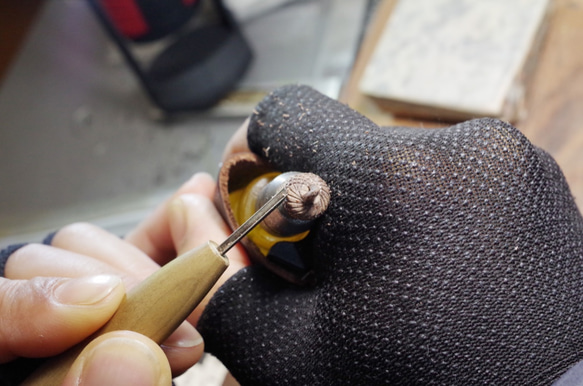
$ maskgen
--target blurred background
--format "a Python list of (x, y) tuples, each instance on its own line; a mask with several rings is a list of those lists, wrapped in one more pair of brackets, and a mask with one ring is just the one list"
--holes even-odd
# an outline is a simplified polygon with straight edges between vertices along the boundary
[[(493, 116), (510, 121), (535, 144), (551, 153), (563, 170), (580, 209), (583, 204), (583, 11), (583, 0), (528, 0), (476, 2), (472, 0), (171, 0), (21, 0), (0, 2), (0, 247), (19, 241), (37, 241), (48, 232), (73, 221), (89, 221), (122, 235), (193, 174), (200, 170), (216, 175), (225, 143), (266, 93), (283, 84), (304, 83), (353, 107), (380, 125), (404, 125), (425, 128), (439, 127), (475, 117)], [(226, 372), (210, 356), (179, 380), (179, 384), (222, 384)]]
[[(118, 33), (119, 42), (113, 38), (90, 6), (98, 4), (102, 11), (110, 10), (110, 27), (116, 19), (124, 21), (116, 1), (54, 0), (25, 0), (16, 2), (2, 2), (0, 10), (0, 146), (0, 239), (3, 244), (33, 237), (72, 221), (83, 220), (95, 222), (122, 234), (197, 170), (216, 174), (224, 145), (265, 93), (282, 84), (295, 83), (309, 84), (336, 99), (348, 76), (374, 2), (322, 0), (314, 1), (231, 1), (227, 6), (239, 29), (251, 54), (250, 60), (235, 49), (222, 46), (227, 36), (192, 35), (218, 17), (207, 8), (217, 7), (217, 1), (191, 1), (193, 11), (182, 1), (173, 2), (187, 17), (176, 22), (178, 28), (161, 37), (136, 41), (141, 37), (126, 39), (137, 22), (129, 23), (129, 33)], [(182, 74), (202, 66), (202, 80), (177, 77), (164, 84), (157, 73), (147, 73), (155, 57), (163, 57), (162, 66), (183, 65)], [(160, 104), (147, 92), (142, 77), (152, 84), (153, 94), (161, 100)], [(200, 90), (203, 97), (186, 95), (185, 100), (176, 102), (176, 96)], [(212, 84), (212, 76), (232, 79), (230, 84)], [(185, 41), (193, 37), (198, 40), (183, 48), (170, 39)], [(141, 68), (139, 74), (128, 62), (124, 49)], [(155, 9), (150, 20), (142, 20), (142, 24), (153, 23), (162, 11)], [(141, 1), (143, 9), (161, 2)], [(212, 56), (223, 49), (228, 60)], [(204, 91), (211, 95), (208, 103), (198, 101), (205, 96)], [(228, 64), (241, 61), (235, 70)], [(187, 106), (191, 100), (195, 108), (191, 112)], [(213, 73), (207, 69), (212, 66), (218, 69)]]

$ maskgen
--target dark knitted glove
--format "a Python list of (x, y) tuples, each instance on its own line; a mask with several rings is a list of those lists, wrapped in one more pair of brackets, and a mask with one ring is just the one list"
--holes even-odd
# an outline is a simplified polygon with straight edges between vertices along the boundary
[(512, 126), (494, 119), (474, 120), (443, 129), (381, 128), (347, 107), (306, 87), (285, 87), (266, 97), (250, 120), (248, 139), (252, 151), (267, 158), (277, 169), (314, 172), (328, 182), (332, 192), (331, 205), (315, 229), (311, 253), (317, 277), (315, 288), (298, 288), (254, 265), (233, 276), (215, 295), (199, 323), (208, 350), (216, 355), (243, 385), (411, 384), (468, 385), (481, 384), (512, 385), (549, 384), (583, 357), (583, 222), (560, 169), (547, 153), (535, 147)]

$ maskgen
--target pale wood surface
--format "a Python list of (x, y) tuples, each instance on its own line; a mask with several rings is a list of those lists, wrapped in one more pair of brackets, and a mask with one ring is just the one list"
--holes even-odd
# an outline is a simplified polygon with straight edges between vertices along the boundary
[(380, 35), (373, 53), (360, 82), (360, 91), (377, 99), (378, 103), (393, 111), (398, 111), (418, 117), (447, 117), (457, 120), (479, 115), (497, 117), (515, 121), (520, 111), (523, 81), (527, 79), (530, 60), (535, 58), (529, 53), (537, 45), (543, 32), (550, 0), (492, 0), (485, 2), (470, 0), (408, 0), (398, 2)]
[[(580, 210), (583, 210), (583, 0), (554, 0), (547, 34), (543, 41), (531, 80), (528, 85), (526, 104), (526, 117), (516, 122), (515, 126), (521, 130), (533, 143), (547, 151), (557, 160), (567, 179)], [(373, 102), (358, 91), (358, 82), (371, 55), (375, 42), (396, 0), (387, 0), (381, 4), (368, 32), (351, 77), (343, 93), (342, 100), (380, 125), (403, 125), (419, 127), (443, 126), (443, 123), (403, 119), (396, 119), (389, 114), (379, 110)]]
[(583, 0), (556, 0), (548, 34), (543, 46), (528, 96), (527, 105), (528, 113), (526, 118), (515, 124), (533, 143), (549, 152), (562, 168), (580, 209), (583, 210)]

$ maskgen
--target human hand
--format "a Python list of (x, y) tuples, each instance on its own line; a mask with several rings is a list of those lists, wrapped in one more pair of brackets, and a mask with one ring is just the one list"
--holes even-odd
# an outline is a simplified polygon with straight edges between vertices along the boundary
[[(91, 224), (74, 224), (63, 228), (56, 233), (50, 245), (28, 244), (11, 255), (5, 265), (5, 278), (0, 279), (0, 308), (4, 316), (0, 328), (0, 361), (6, 363), (18, 357), (45, 357), (55, 355), (84, 339), (106, 322), (116, 310), (125, 292), (177, 255), (210, 239), (221, 241), (229, 232), (211, 202), (215, 184), (210, 176), (198, 173), (123, 240)], [(74, 364), (65, 383), (74, 383), (81, 379), (89, 384), (149, 384), (168, 384), (172, 375), (178, 375), (198, 361), (203, 353), (203, 340), (190, 322), (184, 322), (161, 347), (140, 334), (123, 331), (101, 337), (86, 348)], [(236, 248), (229, 254), (232, 264), (227, 273), (235, 271), (246, 263), (246, 257), (240, 248)], [(203, 305), (188, 318), (195, 324)]]
[[(345, 384), (548, 384), (583, 356), (583, 291), (579, 290), (583, 263), (583, 222), (560, 170), (548, 154), (534, 146), (511, 125), (492, 119), (474, 120), (443, 129), (381, 128), (347, 107), (306, 87), (288, 87), (275, 91), (258, 106), (249, 123), (247, 139), (250, 149), (281, 171), (314, 172), (331, 186), (331, 204), (313, 232), (311, 256), (318, 283), (312, 288), (300, 288), (282, 281), (259, 266), (247, 267), (229, 280), (215, 295), (198, 324), (209, 351), (217, 356), (242, 384), (319, 385), (341, 382)], [(245, 148), (241, 132), (233, 148)]]

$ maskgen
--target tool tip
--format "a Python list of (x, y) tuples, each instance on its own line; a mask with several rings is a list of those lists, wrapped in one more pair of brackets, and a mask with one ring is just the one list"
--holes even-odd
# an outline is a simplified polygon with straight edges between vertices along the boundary
[(290, 217), (300, 220), (312, 220), (317, 218), (325, 212), (330, 202), (330, 189), (324, 180), (315, 174), (309, 173), (297, 173), (288, 180), (285, 186), (287, 193), (286, 199), (284, 203), (284, 208)]

